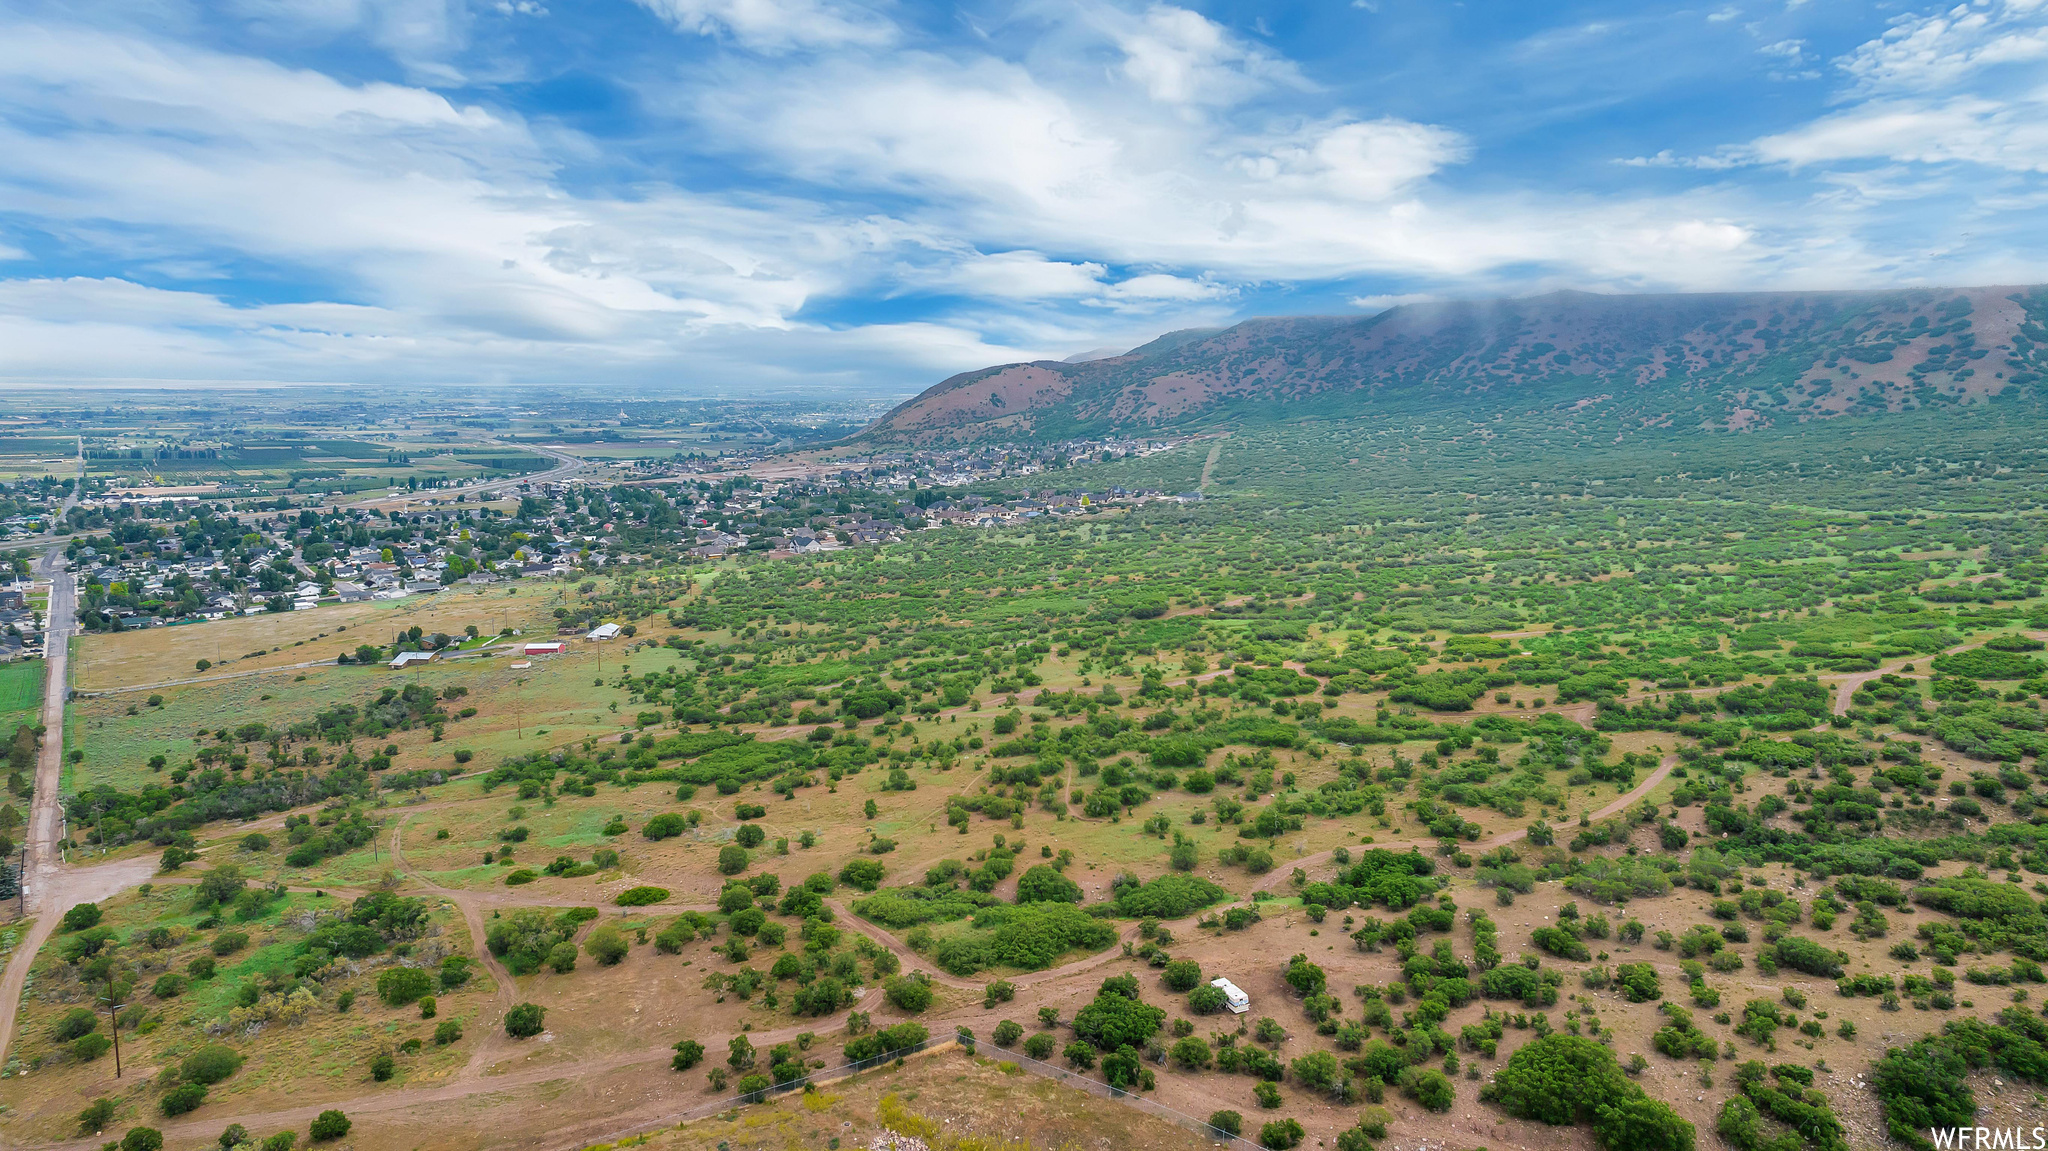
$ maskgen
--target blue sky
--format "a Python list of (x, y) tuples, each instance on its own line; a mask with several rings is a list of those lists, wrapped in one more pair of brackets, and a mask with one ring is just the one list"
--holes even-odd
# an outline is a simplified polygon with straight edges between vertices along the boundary
[(2048, 281), (2048, 0), (1985, 0), (1954, 6), (1763, 0), (1696, 5), (1335, 0), (1313, 4), (866, 3), (859, 0), (0, 0), (0, 379), (43, 382), (224, 381), (541, 382), (743, 393), (797, 388), (913, 392), (959, 369), (1138, 344), (1162, 331), (1264, 314), (1369, 312), (1406, 299), (1520, 294), (1560, 287), (1629, 292)]

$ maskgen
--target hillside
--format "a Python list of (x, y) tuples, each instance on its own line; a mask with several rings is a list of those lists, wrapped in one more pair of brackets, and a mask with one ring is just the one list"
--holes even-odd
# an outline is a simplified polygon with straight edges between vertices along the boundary
[(1526, 299), (1405, 305), (1368, 317), (1254, 318), (1224, 330), (1194, 329), (1168, 334), (1123, 355), (1077, 363), (1046, 361), (990, 367), (953, 376), (893, 410), (861, 433), (865, 439), (925, 442), (1087, 435), (1111, 431), (1200, 427), (1247, 417), (1318, 414), (1465, 417), (1478, 421), (1524, 417), (1613, 427), (1617, 435), (1648, 428), (1741, 431), (1816, 418), (1901, 411), (2005, 395), (2039, 384), (2047, 358), (2048, 288), (2007, 286), (1957, 289), (1612, 296), (1562, 291)]

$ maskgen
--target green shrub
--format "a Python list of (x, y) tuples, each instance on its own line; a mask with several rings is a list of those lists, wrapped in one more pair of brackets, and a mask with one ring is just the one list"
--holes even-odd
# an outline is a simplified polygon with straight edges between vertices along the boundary
[(1557, 1126), (1592, 1123), (1596, 1139), (1610, 1151), (1691, 1151), (1694, 1145), (1694, 1127), (1666, 1105), (1650, 1098), (1626, 1076), (1610, 1050), (1588, 1039), (1552, 1032), (1521, 1046), (1482, 1091), (1481, 1098), (1517, 1116)]
[(181, 1077), (187, 1081), (211, 1085), (221, 1082), (234, 1075), (243, 1063), (243, 1057), (233, 1049), (221, 1044), (209, 1044), (201, 1047), (185, 1058), (180, 1068)]
[(416, 1002), (433, 991), (433, 980), (426, 971), (415, 968), (398, 967), (387, 969), (379, 974), (376, 985), (379, 997), (390, 1007), (403, 1007)]
[(1050, 865), (1038, 864), (1026, 870), (1019, 880), (1017, 903), (1046, 902), (1078, 903), (1084, 898), (1080, 886)]
[(102, 919), (102, 911), (96, 903), (81, 903), (68, 908), (61, 920), (61, 930), (68, 932), (80, 931), (97, 926)]
[(51, 1034), (53, 1039), (59, 1042), (68, 1042), (95, 1031), (99, 1025), (99, 1016), (93, 1009), (84, 1007), (76, 1007), (69, 1010), (53, 1024)]
[(1212, 1113), (1207, 1122), (1210, 1127), (1216, 1131), (1233, 1137), (1241, 1135), (1243, 1127), (1242, 1117), (1237, 1111), (1221, 1110)]
[(1167, 963), (1162, 971), (1162, 981), (1169, 990), (1182, 993), (1192, 991), (1202, 984), (1200, 964), (1192, 960), (1174, 960)]
[(928, 983), (913, 976), (905, 975), (888, 978), (884, 985), (885, 995), (892, 1004), (902, 1010), (913, 1013), (922, 1012), (930, 1006), (933, 1000), (933, 993)]
[(1208, 880), (1184, 874), (1168, 873), (1140, 886), (1125, 889), (1115, 897), (1115, 906), (1119, 915), (1138, 918), (1179, 919), (1230, 897), (1228, 891)]
[(633, 887), (619, 893), (615, 900), (616, 905), (624, 907), (635, 907), (652, 905), (666, 901), (670, 896), (670, 890), (661, 887), (644, 885)]
[(1291, 1118), (1267, 1122), (1261, 1127), (1260, 1138), (1260, 1146), (1277, 1151), (1285, 1151), (1298, 1145), (1305, 1136), (1305, 1131), (1299, 1122)]
[(517, 1039), (527, 1038), (539, 1034), (543, 1029), (543, 1022), (546, 1009), (540, 1005), (529, 1003), (522, 1003), (507, 1011), (504, 1022), (505, 1030), (510, 1037)]
[(130, 1128), (120, 1142), (120, 1151), (161, 1151), (164, 1141), (162, 1134), (156, 1129), (145, 1127)]
[(202, 1104), (208, 1092), (207, 1086), (199, 1083), (185, 1083), (171, 1089), (159, 1102), (160, 1111), (167, 1117), (174, 1117), (191, 1112)]
[(68, 1049), (72, 1057), (82, 1062), (89, 1062), (98, 1058), (105, 1054), (111, 1049), (113, 1042), (108, 1035), (95, 1032), (83, 1036), (73, 1041)]
[(345, 1137), (350, 1131), (352, 1124), (342, 1111), (330, 1109), (321, 1112), (313, 1121), (310, 1128), (311, 1138), (316, 1141), (328, 1141)]
[(113, 1119), (117, 1108), (113, 1099), (106, 1097), (100, 1097), (78, 1114), (79, 1131), (80, 1135), (95, 1134), (103, 1130)]
[(629, 947), (626, 937), (616, 926), (607, 924), (594, 931), (585, 943), (585, 950), (602, 966), (615, 966), (626, 957)]

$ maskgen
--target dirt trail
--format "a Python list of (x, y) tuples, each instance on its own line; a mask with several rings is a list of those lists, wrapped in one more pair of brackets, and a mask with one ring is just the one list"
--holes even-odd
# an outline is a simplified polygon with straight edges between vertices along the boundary
[(1202, 469), (1197, 487), (1197, 491), (1205, 491), (1211, 486), (1213, 469), (1220, 458), (1228, 433), (1224, 433), (1213, 443), (1207, 455)]
[[(1592, 819), (1603, 819), (1622, 812), (1646, 795), (1665, 779), (1679, 762), (1676, 753), (1665, 755), (1656, 769), (1629, 791), (1591, 814)], [(1527, 836), (1527, 828), (1502, 833), (1470, 845), (1470, 850), (1489, 850), (1521, 840)], [(1305, 856), (1291, 862), (1288, 867), (1306, 869), (1331, 862), (1335, 850)], [(1283, 874), (1277, 867), (1273, 872), (1254, 886), (1253, 891), (1271, 890), (1289, 882), (1291, 874)], [(1373, 843), (1370, 848), (1398, 849), (1433, 847), (1438, 840), (1432, 838), (1383, 844)]]

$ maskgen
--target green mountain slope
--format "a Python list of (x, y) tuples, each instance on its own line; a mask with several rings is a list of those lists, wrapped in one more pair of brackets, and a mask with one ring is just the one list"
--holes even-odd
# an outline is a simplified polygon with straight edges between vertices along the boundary
[(1893, 413), (2034, 392), (2048, 370), (2048, 287), (1610, 296), (1563, 292), (1516, 300), (1405, 305), (1370, 317), (1256, 318), (1222, 330), (1172, 332), (1122, 356), (1074, 364), (1048, 361), (992, 367), (954, 376), (893, 410), (861, 433), (865, 440), (929, 443), (1189, 430), (1265, 419), (1320, 415), (1446, 418), (1611, 428), (1620, 436), (1639, 429), (1744, 431), (1848, 414)]

